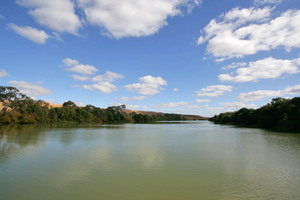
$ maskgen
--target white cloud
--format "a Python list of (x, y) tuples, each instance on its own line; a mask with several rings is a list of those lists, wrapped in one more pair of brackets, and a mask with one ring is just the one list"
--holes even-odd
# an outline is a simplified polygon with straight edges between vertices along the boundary
[(296, 94), (300, 94), (300, 85), (295, 85), (297, 86), (288, 87), (282, 92), (285, 94), (293, 95)]
[(187, 110), (191, 110), (194, 111), (195, 109), (199, 109), (203, 107), (199, 105), (184, 105), (183, 108), (183, 112)]
[(246, 82), (255, 81), (259, 80), (260, 79), (274, 79), (280, 77), (284, 74), (294, 74), (299, 72), (298, 66), (299, 64), (300, 58), (293, 60), (287, 60), (275, 59), (271, 57), (268, 58), (249, 63), (249, 66), (245, 67), (241, 67), (236, 70), (234, 74), (222, 74), (218, 77), (220, 81)]
[(125, 85), (124, 88), (131, 91), (137, 91), (137, 93), (144, 95), (152, 95), (160, 93), (161, 90), (163, 90), (162, 86), (167, 85), (167, 81), (163, 79), (160, 77), (155, 77), (148, 75), (140, 78), (139, 79), (140, 83), (136, 83), (128, 85)]
[(115, 72), (107, 71), (102, 75), (98, 75), (91, 78), (89, 75), (95, 74), (98, 70), (94, 66), (81, 64), (76, 60), (69, 58), (65, 58), (62, 62), (64, 65), (65, 70), (75, 72), (81, 74), (85, 74), (83, 75), (71, 75), (71, 76), (74, 80), (83, 81), (89, 81), (96, 82), (95, 84), (87, 85), (75, 85), (75, 87), (81, 87), (88, 90), (94, 90), (103, 93), (110, 93), (114, 91), (117, 91), (117, 86), (111, 83), (113, 82), (117, 79), (123, 78), (124, 76)]
[(91, 79), (87, 76), (74, 75), (70, 76), (75, 80), (81, 81), (85, 81)]
[(255, 3), (260, 5), (267, 4), (279, 4), (283, 1), (281, 0), (254, 0)]
[(14, 86), (18, 89), (23, 93), (31, 97), (33, 97), (43, 95), (47, 95), (52, 93), (53, 92), (47, 89), (42, 87), (42, 86), (34, 84), (31, 84), (27, 82), (23, 81), (10, 81), (7, 83)]
[(81, 64), (76, 60), (70, 59), (71, 58), (67, 58), (62, 61), (64, 63), (66, 71), (70, 71), (81, 74), (85, 74), (89, 75), (94, 74), (98, 71), (94, 66)]
[(237, 63), (235, 62), (233, 63), (231, 63), (231, 64), (221, 68), (223, 70), (228, 70), (237, 68), (242, 67), (244, 67), (248, 64), (244, 62)]
[(127, 101), (136, 100), (141, 101), (146, 99), (148, 97), (144, 96), (138, 96), (128, 97), (124, 96), (120, 98), (119, 101)]
[(93, 83), (94, 82), (98, 82), (103, 81), (113, 82), (117, 79), (120, 79), (125, 77), (121, 74), (115, 73), (116, 72), (106, 71), (105, 74), (96, 76), (92, 78)]
[(143, 109), (141, 106), (137, 105), (130, 104), (126, 104), (126, 109), (133, 110), (138, 110)]
[(212, 107), (208, 106), (201, 109), (201, 113), (202, 112), (204, 116), (213, 116), (213, 115), (222, 113), (227, 112), (231, 112), (236, 111), (242, 108), (257, 108), (257, 105), (253, 104), (246, 104), (242, 102), (228, 102), (224, 103), (220, 103), (221, 106), (217, 107)]
[(144, 96), (134, 96), (133, 95), (132, 100), (137, 100), (141, 101), (146, 99), (148, 97)]
[(86, 104), (81, 102), (75, 101), (74, 103), (78, 106), (82, 107), (86, 106)]
[(20, 5), (29, 9), (28, 13), (40, 24), (58, 32), (66, 32), (74, 34), (77, 34), (78, 29), (82, 26), (81, 22), (79, 18), (75, 13), (74, 4), (72, 0), (16, 0), (16, 3)]
[(124, 96), (119, 99), (117, 100), (122, 101), (130, 101), (132, 99), (130, 97), (126, 97)]
[(0, 78), (8, 76), (8, 73), (4, 70), (0, 70)]
[(58, 33), (54, 32), (52, 32), (52, 36), (53, 34), (52, 38), (57, 40), (61, 42), (63, 42), (63, 40)]
[(165, 103), (154, 105), (154, 107), (159, 108), (175, 108), (181, 106), (188, 105), (188, 103), (186, 102), (180, 101), (182, 102), (171, 102)]
[(232, 88), (234, 87), (227, 85), (212, 85), (205, 88), (200, 89), (202, 90), (196, 92), (198, 97), (204, 96), (209, 97), (215, 97), (224, 95), (227, 92), (232, 92)]
[(178, 88), (174, 88), (173, 91), (176, 92), (178, 91)]
[(64, 65), (69, 67), (74, 66), (79, 64), (80, 63), (76, 60), (69, 58), (67, 58), (62, 61), (64, 64)]
[(219, 19), (214, 19), (201, 31), (201, 35), (198, 39), (198, 45), (208, 41), (206, 49), (209, 53), (213, 54), (220, 61), (231, 58), (238, 57), (242, 57), (246, 55), (251, 55), (255, 54), (259, 51), (266, 51), (280, 47), (284, 47), (288, 51), (293, 48), (300, 48), (300, 10), (289, 10), (283, 13), (279, 16), (273, 19), (271, 17), (272, 8), (268, 7), (262, 8), (255, 8), (251, 7), (242, 9), (234, 8), (227, 13), (220, 16)]
[(66, 68), (66, 70), (71, 71), (76, 73), (85, 74), (93, 74), (97, 72), (98, 71), (94, 66), (88, 65), (79, 64), (79, 65), (74, 66), (70, 68)]
[(293, 95), (300, 94), (300, 85), (295, 85), (295, 86), (284, 88), (286, 89), (280, 90), (259, 90), (246, 93), (242, 93), (239, 95), (239, 99), (243, 101), (255, 101), (263, 99), (269, 97), (267, 98), (273, 97), (277, 97), (285, 95)]
[(4, 20), (6, 18), (4, 16), (0, 14), (0, 20)]
[(236, 28), (245, 23), (249, 23), (255, 21), (266, 21), (269, 17), (271, 14), (271, 9), (268, 7), (261, 9), (256, 9), (252, 7), (250, 8), (243, 8), (245, 9), (234, 8), (227, 13), (225, 14), (220, 15), (219, 18), (212, 19), (206, 27), (202, 30), (201, 31), (202, 35), (198, 38), (198, 44), (201, 44), (207, 41), (216, 36), (218, 35), (216, 34), (222, 33), (226, 31), (231, 31), (231, 30)]
[(258, 90), (256, 91), (246, 93), (242, 93), (239, 95), (239, 99), (243, 101), (256, 101), (264, 98), (271, 97), (275, 97), (283, 95), (281, 90), (276, 91), (274, 90)]
[(222, 103), (220, 104), (224, 106), (224, 109), (228, 110), (226, 111), (231, 111), (238, 110), (242, 108), (253, 108), (257, 106), (254, 104), (246, 104), (243, 102), (225, 102), (227, 103)]
[(39, 30), (29, 26), (18, 26), (12, 23), (11, 23), (7, 25), (9, 26), (8, 27), (14, 31), (18, 34), (34, 42), (39, 44), (43, 44), (46, 43), (47, 39), (51, 37), (45, 32), (41, 30)]
[(88, 90), (93, 90), (103, 93), (110, 93), (114, 91), (117, 91), (117, 87), (111, 83), (106, 81), (104, 82), (100, 82), (95, 84), (89, 85), (84, 85), (79, 87), (81, 87)]
[(209, 99), (196, 99), (196, 102), (199, 103), (207, 103), (212, 101)]
[(77, 0), (79, 6), (84, 12), (87, 21), (91, 24), (100, 27), (103, 33), (116, 38), (129, 37), (136, 37), (152, 35), (158, 32), (163, 26), (167, 25), (167, 18), (182, 14), (185, 8), (189, 12), (196, 6), (201, 5), (201, 0), (137, 0), (87, 0)]

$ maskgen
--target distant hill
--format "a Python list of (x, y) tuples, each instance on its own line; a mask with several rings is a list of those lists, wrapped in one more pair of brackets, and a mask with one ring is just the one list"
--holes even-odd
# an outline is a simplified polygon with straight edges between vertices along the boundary
[[(49, 104), (48, 108), (50, 108), (48, 109), (58, 107), (62, 107), (62, 104), (57, 104), (47, 103)], [(0, 112), (3, 108), (3, 102), (0, 102)]]

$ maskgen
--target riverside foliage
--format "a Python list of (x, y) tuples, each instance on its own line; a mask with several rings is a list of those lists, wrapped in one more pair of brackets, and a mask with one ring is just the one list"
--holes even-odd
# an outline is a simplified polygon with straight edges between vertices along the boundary
[(15, 87), (10, 87), (0, 86), (0, 101), (2, 104), (2, 108), (0, 114), (0, 124), (9, 124), (13, 123), (18, 124), (28, 124), (43, 123), (41, 124), (52, 123), (72, 122), (81, 123), (142, 123), (166, 120), (184, 120), (183, 116), (176, 114), (156, 114), (154, 115), (138, 114), (134, 112), (127, 114), (125, 111), (126, 107), (125, 105), (119, 106), (112, 106), (105, 109), (89, 105), (82, 107), (77, 106), (74, 102), (70, 101), (63, 103), (62, 107), (53, 107), (45, 101), (39, 100), (36, 101), (22, 93)]
[(215, 123), (220, 124), (229, 124), (245, 126), (249, 127), (253, 127), (269, 129), (281, 131), (287, 131), (296, 132), (300, 133), (300, 97), (296, 97), (291, 99), (287, 99), (278, 97), (271, 100), (271, 102), (257, 109), (251, 109), (243, 108), (235, 112), (230, 112), (222, 113), (211, 118), (209, 120)]

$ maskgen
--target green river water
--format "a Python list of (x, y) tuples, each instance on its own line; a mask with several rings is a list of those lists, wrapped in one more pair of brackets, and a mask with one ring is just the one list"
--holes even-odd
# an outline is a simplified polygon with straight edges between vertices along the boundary
[(231, 200), (238, 199), (300, 199), (300, 134), (278, 133), (258, 129), (240, 128), (229, 126), (216, 125), (206, 121), (197, 121), (193, 122), (179, 122), (150, 124), (94, 125), (84, 127), (66, 128), (52, 128), (27, 126), (15, 127), (0, 127), (0, 199), (7, 200), (73, 200), (90, 199), (113, 200), (202, 200), (217, 199)]

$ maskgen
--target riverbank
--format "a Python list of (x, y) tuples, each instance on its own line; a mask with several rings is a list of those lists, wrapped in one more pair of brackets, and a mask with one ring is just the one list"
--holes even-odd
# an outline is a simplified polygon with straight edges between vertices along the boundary
[(41, 100), (35, 100), (21, 93), (17, 88), (0, 86), (0, 100), (1, 104), (0, 119), (0, 124), (53, 124), (69, 122), (84, 123), (90, 123), (101, 124), (105, 123), (109, 124), (114, 123), (145, 123), (159, 121), (194, 120), (205, 120), (208, 118), (192, 115), (185, 115), (169, 113), (162, 113), (141, 111), (126, 110), (126, 105), (116, 106), (111, 106), (107, 108), (101, 108), (91, 105), (81, 106), (77, 106), (74, 102), (70, 101), (65, 102), (61, 105), (57, 104), (50, 104)]
[(261, 107), (257, 109), (251, 109), (243, 108), (235, 112), (230, 112), (222, 113), (211, 118), (209, 120), (217, 124), (229, 124), (247, 127), (260, 128), (271, 130), (280, 131), (285, 131), (297, 133), (300, 133), (300, 97), (296, 97), (291, 99), (279, 98), (272, 99), (270, 103)]

